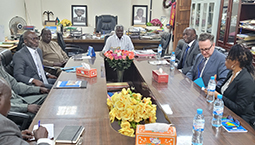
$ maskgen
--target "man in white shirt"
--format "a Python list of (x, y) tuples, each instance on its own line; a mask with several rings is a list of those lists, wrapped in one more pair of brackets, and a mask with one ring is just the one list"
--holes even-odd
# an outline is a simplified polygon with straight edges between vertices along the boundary
[(111, 36), (107, 39), (106, 43), (102, 51), (103, 53), (109, 50), (114, 49), (118, 47), (120, 47), (121, 50), (134, 50), (134, 47), (132, 42), (129, 36), (125, 35), (123, 35), (124, 29), (125, 28), (121, 25), (116, 25), (115, 30), (115, 34)]

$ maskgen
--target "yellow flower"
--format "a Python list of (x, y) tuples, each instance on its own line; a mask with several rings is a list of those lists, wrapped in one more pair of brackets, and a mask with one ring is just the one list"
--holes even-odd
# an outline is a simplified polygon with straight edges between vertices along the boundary
[(64, 27), (67, 26), (72, 26), (72, 24), (70, 20), (64, 19), (60, 22)]
[(122, 121), (121, 124), (121, 128), (130, 128), (130, 123), (127, 121)]
[(113, 106), (112, 102), (108, 97), (107, 100), (107, 104), (110, 110), (114, 107)]
[(118, 110), (114, 108), (110, 111), (109, 115), (111, 123), (112, 122), (113, 122), (116, 116), (116, 110)]
[(121, 134), (132, 137), (134, 137), (134, 130), (130, 128), (121, 128), (123, 129), (118, 130)]
[(121, 115), (122, 117), (121, 116), (122, 120), (127, 120), (132, 121), (134, 117), (133, 118), (133, 114), (134, 114), (132, 109), (128, 108), (127, 109), (123, 111)]

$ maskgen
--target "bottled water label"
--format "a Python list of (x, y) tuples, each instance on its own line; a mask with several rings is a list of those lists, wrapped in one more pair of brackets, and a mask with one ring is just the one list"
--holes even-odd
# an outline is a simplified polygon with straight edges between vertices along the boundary
[(193, 129), (196, 131), (204, 131), (204, 127), (205, 121), (203, 120), (197, 120), (197, 121), (193, 123)]
[(213, 112), (213, 114), (222, 116), (223, 114), (223, 110), (224, 108), (220, 106), (215, 106)]
[(210, 84), (212, 85), (208, 85), (208, 91), (214, 92), (216, 87), (216, 85), (214, 84)]

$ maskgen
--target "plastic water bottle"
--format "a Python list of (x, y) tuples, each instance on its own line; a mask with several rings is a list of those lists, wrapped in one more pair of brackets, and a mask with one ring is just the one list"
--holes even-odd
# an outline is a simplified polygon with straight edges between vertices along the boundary
[(212, 126), (216, 127), (220, 127), (222, 124), (222, 119), (224, 108), (224, 103), (222, 99), (222, 95), (220, 93), (217, 97), (217, 98), (214, 103), (213, 112)]
[(202, 145), (203, 143), (203, 134), (205, 122), (204, 116), (202, 115), (203, 111), (202, 109), (197, 109), (197, 113), (194, 118), (193, 121), (193, 130), (192, 141), (192, 145)]
[(162, 52), (162, 48), (161, 44), (159, 44), (158, 49), (157, 55), (157, 59), (160, 59), (161, 57)]
[(206, 96), (207, 102), (211, 103), (214, 102), (215, 97), (214, 96), (216, 86), (215, 77), (213, 76), (211, 76), (211, 78), (208, 84), (207, 89), (207, 98)]
[(170, 59), (170, 70), (174, 70), (175, 66), (175, 60), (176, 56), (175, 58), (175, 52), (172, 52)]

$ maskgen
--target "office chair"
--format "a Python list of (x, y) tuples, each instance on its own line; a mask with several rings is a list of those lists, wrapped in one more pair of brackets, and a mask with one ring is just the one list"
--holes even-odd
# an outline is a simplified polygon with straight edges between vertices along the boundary
[(228, 52), (226, 51), (227, 50), (218, 46), (215, 46), (216, 51), (217, 50), (226, 56), (228, 55)]
[[(160, 43), (162, 47), (162, 51), (161, 56), (162, 57), (164, 56), (167, 48), (169, 44), (171, 38), (171, 34), (169, 32), (165, 32), (161, 35), (161, 39)], [(152, 49), (153, 51), (157, 51), (158, 45), (150, 45), (143, 47), (143, 50), (148, 49)]]
[(24, 43), (23, 35), (22, 34), (19, 38), (19, 42), (17, 47), (16, 50), (17, 51), (18, 51), (23, 47)]
[(102, 34), (108, 34), (112, 32), (110, 31), (113, 31), (117, 23), (117, 16), (105, 15), (100, 15), (102, 16), (97, 16), (95, 17), (96, 27), (96, 33), (102, 32), (100, 33)]
[(76, 54), (85, 53), (85, 52), (84, 50), (80, 48), (81, 47), (76, 45), (70, 44), (65, 44), (62, 34), (63, 33), (57, 32), (57, 41), (59, 45), (62, 49), (62, 50), (66, 52), (66, 54), (70, 57), (76, 55)]

